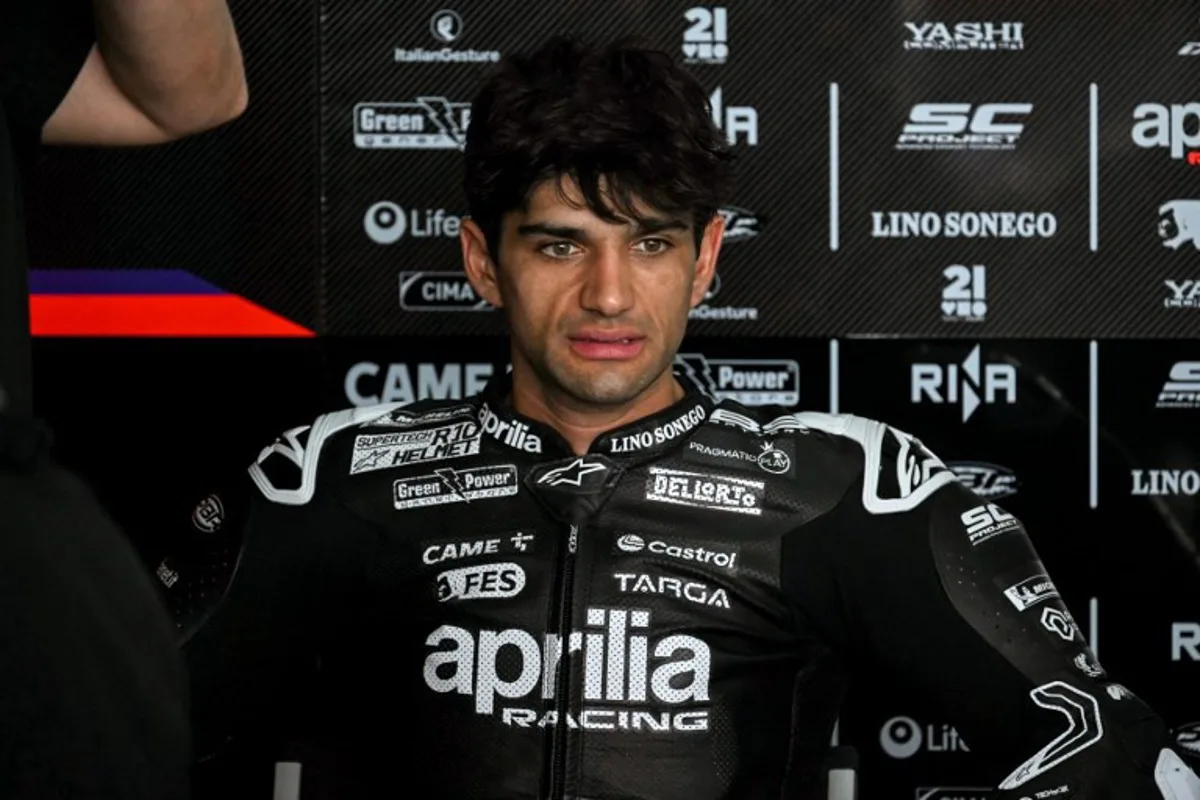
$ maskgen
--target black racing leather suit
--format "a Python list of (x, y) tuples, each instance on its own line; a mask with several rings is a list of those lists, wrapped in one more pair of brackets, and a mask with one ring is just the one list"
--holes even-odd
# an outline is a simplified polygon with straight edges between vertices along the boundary
[(506, 375), (470, 401), (388, 405), (335, 412), (280, 437), (249, 469), (251, 492), (226, 487), (206, 499), (192, 514), (199, 542), (159, 566), (193, 672), (195, 721), (200, 745), (234, 731), (302, 732), (339, 766), (338, 798), (673, 800), (808, 797), (830, 739), (849, 663), (885, 670), (937, 705), (976, 752), (993, 753), (1012, 769), (997, 778), (1003, 799), (1198, 800), (1195, 778), (1171, 751), (1165, 725), (1140, 699), (1105, 675), (1054, 588), (1019, 521), (966, 489), (917, 439), (888, 425), (852, 416), (745, 407), (692, 392), (668, 410), (599, 436), (586, 456), (576, 457), (555, 431), (510, 411)]

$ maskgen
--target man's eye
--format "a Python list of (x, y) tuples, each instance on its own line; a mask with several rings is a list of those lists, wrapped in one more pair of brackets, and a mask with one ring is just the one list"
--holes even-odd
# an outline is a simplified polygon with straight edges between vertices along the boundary
[(577, 247), (575, 244), (569, 241), (558, 241), (546, 244), (539, 247), (539, 252), (553, 258), (566, 258), (575, 254)]
[(659, 254), (667, 250), (672, 246), (670, 241), (660, 238), (651, 238), (639, 241), (636, 246), (641, 252), (651, 255)]

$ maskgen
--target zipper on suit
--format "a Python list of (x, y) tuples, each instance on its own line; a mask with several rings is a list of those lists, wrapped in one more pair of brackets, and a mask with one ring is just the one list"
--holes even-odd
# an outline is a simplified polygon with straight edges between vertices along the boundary
[(551, 749), (549, 761), (550, 775), (549, 783), (551, 800), (562, 800), (565, 794), (568, 725), (567, 721), (571, 692), (570, 678), (571, 670), (570, 638), (572, 629), (574, 568), (580, 529), (580, 525), (570, 525), (567, 544), (563, 550), (562, 567), (560, 571), (560, 587), (558, 595), (558, 628), (561, 653), (556, 671), (554, 701), (556, 718), (551, 739)]

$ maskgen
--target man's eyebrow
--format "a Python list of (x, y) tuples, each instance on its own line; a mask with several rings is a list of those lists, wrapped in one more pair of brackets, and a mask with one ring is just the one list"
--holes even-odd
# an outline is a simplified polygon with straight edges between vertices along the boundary
[[(521, 236), (543, 235), (575, 241), (583, 241), (588, 238), (587, 233), (581, 228), (547, 222), (535, 222), (518, 226), (517, 234)], [(690, 226), (683, 220), (676, 218), (667, 218), (651, 217), (632, 224), (631, 229), (634, 236), (640, 236), (673, 230), (686, 231)]]
[(576, 241), (583, 241), (586, 237), (586, 233), (580, 228), (546, 222), (548, 223), (531, 223), (518, 226), (517, 235), (524, 236), (543, 235)]

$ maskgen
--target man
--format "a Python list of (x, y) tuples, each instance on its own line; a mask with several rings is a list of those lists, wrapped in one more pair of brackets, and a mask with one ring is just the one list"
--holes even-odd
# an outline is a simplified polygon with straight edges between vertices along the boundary
[(0, 546), (0, 796), (7, 798), (113, 798), (121, 800), (172, 800), (188, 796), (190, 756), (186, 678), (169, 617), (136, 553), (84, 484), (50, 459), (48, 429), (34, 419), (29, 371), (29, 306), (20, 186), (40, 144), (132, 145), (165, 142), (205, 130), (237, 116), (247, 103), (239, 45), (224, 0), (5, 0), (0, 5), (0, 506), (4, 515)]
[(672, 366), (690, 308), (701, 303), (716, 266), (731, 164), (699, 85), (664, 55), (621, 45), (600, 50), (557, 39), (530, 56), (508, 58), (474, 101), (465, 154), (470, 219), (462, 228), (463, 265), (477, 294), (504, 310), (511, 329), (511, 370), (473, 400), (352, 409), (323, 416), (265, 448), (242, 485), (216, 491), (195, 510), (187, 546), (159, 569), (181, 624), (195, 683), (197, 734), (206, 749), (230, 734), (279, 737), (311, 754), (301, 772), (301, 797), (542, 798), (689, 800), (814, 796), (850, 663), (872, 663), (936, 703), (976, 750), (1007, 761), (999, 797), (1200, 800), (1200, 784), (1171, 748), (1161, 719), (1101, 669), (1057, 594), (1018, 520), (964, 488), (934, 455), (908, 433), (862, 418), (718, 403), (676, 380)]

